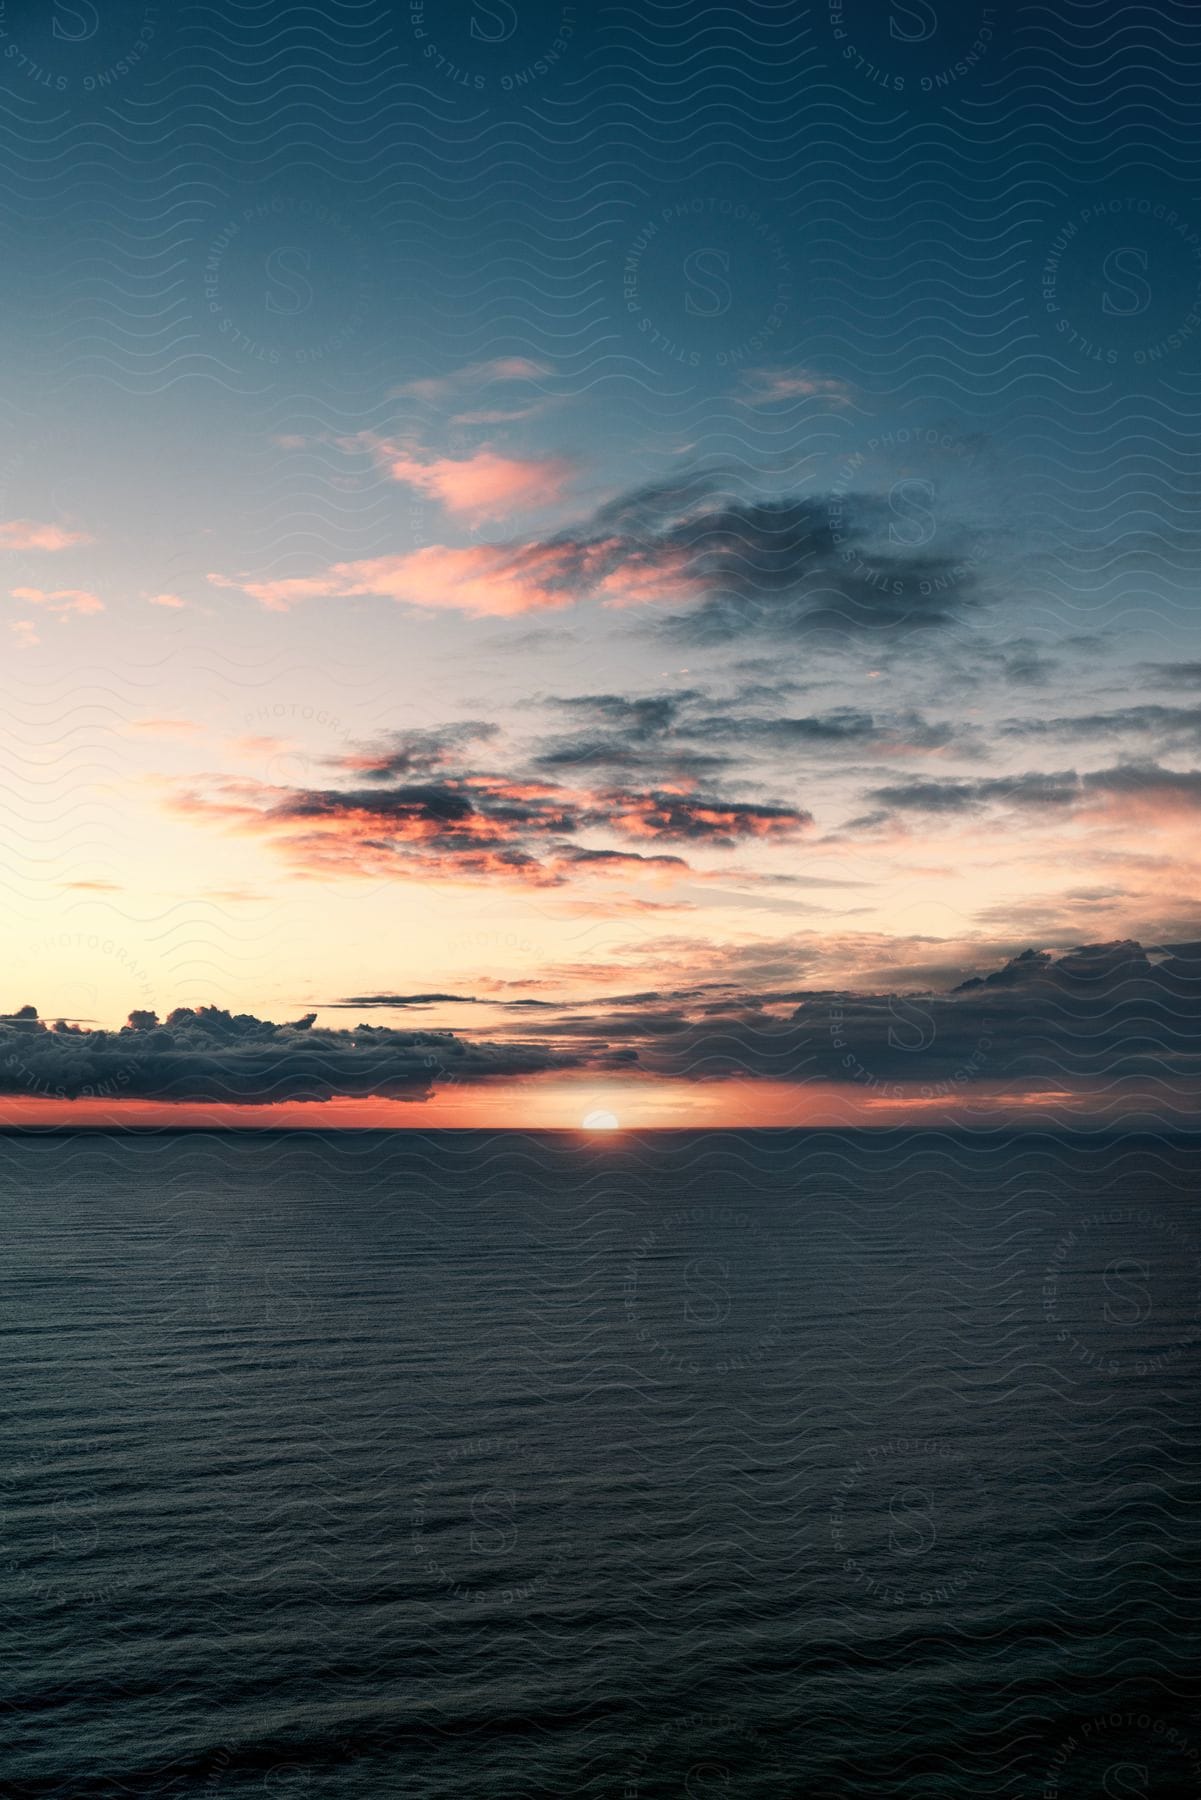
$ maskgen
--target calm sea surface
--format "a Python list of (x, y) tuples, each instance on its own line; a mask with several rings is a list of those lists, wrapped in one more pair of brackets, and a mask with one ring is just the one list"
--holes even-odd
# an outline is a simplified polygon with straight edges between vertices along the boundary
[(1200, 1151), (1172, 1141), (807, 1133), (621, 1135), (375, 1134), (0, 1138), (4, 1238), (0, 1565), (0, 1795), (489, 1800), (1043, 1796), (1191, 1795), (1201, 1792), (1198, 1668), (1201, 1274)]

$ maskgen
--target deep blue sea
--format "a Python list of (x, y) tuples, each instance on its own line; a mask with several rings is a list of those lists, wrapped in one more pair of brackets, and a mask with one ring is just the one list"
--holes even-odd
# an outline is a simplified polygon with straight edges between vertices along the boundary
[(0, 1653), (0, 1795), (282, 1797), (298, 1800), (666, 1800), (1180, 1796), (1201, 1793), (1198, 1651), (1201, 1279), (1200, 1151), (1173, 1140), (817, 1133), (512, 1134), (14, 1136), (0, 1139), (4, 1219)]

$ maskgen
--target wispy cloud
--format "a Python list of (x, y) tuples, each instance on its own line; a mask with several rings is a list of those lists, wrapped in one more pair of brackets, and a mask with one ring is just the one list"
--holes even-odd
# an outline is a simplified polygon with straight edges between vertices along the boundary
[(10, 589), (13, 598), (43, 607), (48, 611), (60, 615), (89, 615), (99, 613), (105, 610), (103, 601), (91, 591), (79, 589), (65, 589), (50, 591), (29, 587)]
[(0, 548), (15, 550), (59, 551), (93, 542), (92, 537), (87, 532), (69, 530), (59, 525), (23, 519), (0, 524)]
[(484, 388), (494, 384), (533, 381), (548, 377), (552, 372), (547, 365), (527, 357), (509, 356), (478, 361), (438, 377), (419, 378), (400, 385), (390, 391), (391, 396), (417, 399), (430, 404), (439, 404), (462, 394), (464, 390)]
[[(284, 610), (303, 598), (377, 595), (425, 608), (459, 610), (474, 616), (506, 616), (565, 608), (590, 599), (611, 607), (656, 605), (681, 608), (665, 622), (667, 630), (692, 642), (720, 644), (751, 635), (793, 637), (809, 629), (846, 633), (945, 626), (961, 617), (978, 600), (978, 575), (960, 559), (952, 534), (939, 551), (896, 549), (879, 535), (881, 501), (874, 496), (743, 498), (724, 490), (716, 474), (696, 472), (629, 491), (600, 507), (583, 523), (550, 534), (461, 547), (434, 544), (417, 551), (335, 564), (320, 574), (283, 580), (210, 575), (218, 586), (238, 588), (273, 610)], [(495, 478), (521, 492), (527, 474), (506, 471)], [(481, 497), (468, 470), (460, 498), (464, 505)]]
[(742, 372), (741, 385), (737, 398), (742, 404), (753, 407), (811, 398), (820, 398), (832, 405), (840, 407), (852, 404), (855, 395), (848, 383), (804, 367), (746, 369)]

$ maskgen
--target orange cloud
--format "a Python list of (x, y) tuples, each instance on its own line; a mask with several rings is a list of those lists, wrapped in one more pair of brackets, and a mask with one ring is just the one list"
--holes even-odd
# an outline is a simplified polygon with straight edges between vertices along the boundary
[(69, 531), (58, 525), (27, 520), (18, 520), (0, 524), (0, 549), (57, 551), (92, 542), (91, 536), (84, 532)]
[(170, 609), (183, 609), (187, 604), (181, 597), (171, 593), (164, 593), (148, 597), (148, 604)]
[(340, 572), (355, 565), (336, 565), (326, 575), (264, 582), (254, 582), (244, 579), (232, 579), (215, 572), (208, 573), (207, 580), (218, 588), (242, 592), (259, 601), (269, 611), (286, 612), (299, 600), (311, 598), (327, 598), (351, 591), (341, 585)]
[(79, 589), (67, 589), (51, 591), (23, 587), (10, 590), (12, 597), (45, 607), (50, 611), (60, 615), (83, 615), (99, 613), (105, 610), (104, 603), (92, 592)]
[(197, 722), (184, 718), (160, 717), (149, 717), (139, 720), (130, 721), (125, 730), (133, 733), (143, 733), (166, 736), (192, 735), (203, 729)]
[(504, 518), (515, 512), (557, 501), (576, 470), (570, 459), (556, 456), (520, 457), (504, 455), (486, 445), (462, 458), (432, 456), (415, 447), (395, 444), (368, 436), (343, 440), (344, 449), (369, 449), (386, 468), (392, 479), (411, 487), (437, 501), (450, 514), (475, 524)]
[(629, 556), (615, 569), (621, 547), (614, 539), (585, 543), (566, 539), (457, 547), (432, 545), (413, 552), (334, 565), (325, 575), (258, 582), (210, 574), (208, 580), (218, 587), (240, 589), (270, 610), (285, 611), (302, 598), (377, 596), (433, 610), (458, 610), (476, 617), (503, 617), (570, 606), (591, 591), (613, 606), (693, 598), (704, 589), (683, 555)]

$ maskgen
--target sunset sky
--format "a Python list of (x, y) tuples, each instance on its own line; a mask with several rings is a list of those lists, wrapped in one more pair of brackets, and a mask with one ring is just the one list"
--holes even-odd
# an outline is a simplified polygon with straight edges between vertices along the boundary
[(1044, 91), (1048, 36), (972, 6), (941, 36), (848, 47), (840, 10), (751, 5), (742, 27), (611, 9), (333, 5), (291, 20), (133, 8), (9, 6), (0, 9), (6, 155), (0, 583), (4, 622), (1, 1114), (8, 1123), (254, 1123), (572, 1126), (602, 1110), (626, 1125), (1181, 1122), (1196, 1094), (1201, 663), (1196, 623), (1197, 416), (1201, 387), (1201, 209), (1185, 143), (1153, 175), (1098, 112), (1093, 161), (1056, 149), (1056, 108), (1086, 106), (1107, 47), (1081, 27), (1081, 94)]

